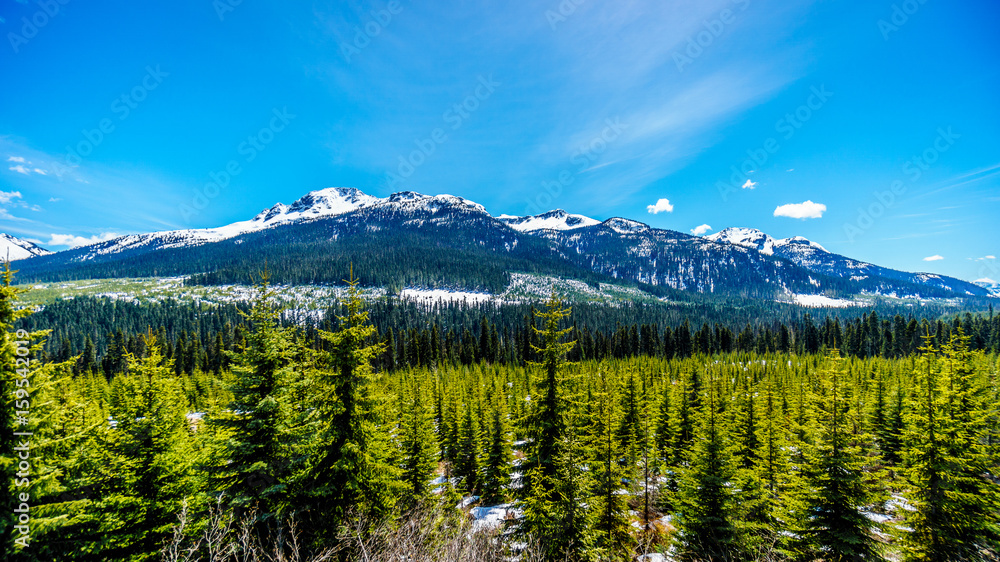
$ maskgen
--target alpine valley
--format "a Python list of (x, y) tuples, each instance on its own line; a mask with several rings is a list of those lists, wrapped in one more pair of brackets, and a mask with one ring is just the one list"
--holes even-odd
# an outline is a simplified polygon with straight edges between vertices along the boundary
[(295, 285), (339, 284), (352, 264), (366, 285), (398, 290), (407, 287), (464, 290), (500, 295), (511, 283), (513, 274), (526, 273), (588, 282), (630, 285), (660, 298), (682, 300), (704, 298), (767, 299), (813, 306), (845, 306), (866, 298), (973, 301), (991, 296), (991, 289), (943, 275), (897, 271), (834, 254), (804, 237), (777, 239), (750, 228), (728, 228), (705, 238), (657, 228), (626, 218), (594, 219), (556, 209), (536, 216), (492, 216), (482, 205), (451, 195), (431, 196), (405, 191), (380, 199), (353, 188), (334, 187), (311, 192), (289, 205), (279, 203), (248, 220), (216, 228), (167, 231), (129, 235), (53, 254), (25, 240), (2, 234), (0, 250), (14, 261), (20, 283), (108, 278), (189, 276), (192, 283), (211, 285), (246, 283), (250, 273), (267, 266), (274, 282)]

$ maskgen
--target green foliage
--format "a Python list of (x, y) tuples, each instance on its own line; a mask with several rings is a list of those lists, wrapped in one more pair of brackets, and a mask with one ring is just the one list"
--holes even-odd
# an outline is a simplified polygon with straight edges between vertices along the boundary
[(871, 501), (873, 493), (862, 448), (866, 443), (866, 435), (851, 432), (850, 417), (857, 414), (850, 410), (849, 387), (845, 382), (839, 354), (832, 350), (827, 358), (828, 368), (822, 372), (821, 393), (816, 403), (819, 431), (817, 443), (808, 453), (805, 474), (808, 487), (801, 507), (802, 539), (801, 549), (809, 559), (817, 558), (844, 561), (881, 559), (881, 549), (875, 536), (876, 524), (862, 513), (862, 509)]
[(99, 521), (101, 541), (98, 547), (101, 556), (107, 559), (141, 561), (158, 559), (160, 549), (170, 536), (183, 500), (191, 491), (191, 470), (195, 460), (185, 410), (186, 404), (179, 382), (173, 374), (171, 362), (163, 357), (155, 340), (151, 336), (147, 341), (147, 356), (141, 359), (128, 354), (128, 372), (117, 377), (112, 384), (109, 411), (114, 426), (102, 448), (97, 480), (97, 499), (94, 506)]
[(683, 475), (680, 492), (680, 538), (683, 560), (733, 560), (736, 554), (736, 537), (734, 525), (734, 509), (732, 493), (727, 486), (733, 475), (733, 467), (727, 452), (728, 438), (720, 415), (716, 384), (710, 383), (707, 393), (708, 399), (699, 415), (701, 421), (693, 449), (689, 454), (688, 466)]
[[(670, 549), (685, 559), (850, 560), (906, 557), (913, 560), (996, 559), (999, 442), (998, 357), (984, 350), (993, 343), (994, 318), (965, 317), (933, 324), (871, 314), (855, 320), (792, 318), (783, 326), (752, 325), (733, 335), (724, 325), (694, 324), (632, 305), (601, 311), (578, 304), (572, 314), (555, 298), (539, 313), (524, 307), (463, 308), (440, 305), (421, 313), (393, 299), (364, 302), (352, 276), (349, 296), (320, 324), (286, 322), (261, 284), (245, 317), (208, 309), (107, 306), (90, 301), (51, 307), (73, 327), (72, 313), (91, 313), (103, 323), (99, 331), (64, 330), (41, 350), (44, 334), (32, 334), (31, 404), (33, 545), (10, 560), (151, 560), (172, 533), (183, 501), (189, 505), (188, 542), (211, 526), (206, 508), (220, 493), (228, 513), (257, 517), (251, 530), (291, 559), (286, 517), (298, 519), (303, 557), (337, 547), (344, 559), (364, 559), (357, 546), (375, 528), (412, 532), (404, 512), (430, 510), (422, 521), (445, 534), (464, 529), (465, 510), (517, 500), (523, 519), (504, 521), (497, 537), (501, 544), (537, 540), (547, 560), (620, 560)], [(0, 287), (4, 384), (16, 384), (15, 327), (42, 325), (13, 304), (17, 289)], [(919, 363), (911, 354), (916, 333), (925, 326), (932, 334)], [(817, 353), (840, 343), (849, 348), (843, 357)], [(9, 389), (3, 402), (8, 429), (13, 422)], [(481, 495), (478, 506), (462, 500), (463, 491)], [(870, 520), (892, 517), (883, 528)]]
[(369, 343), (376, 332), (370, 324), (353, 273), (348, 280), (349, 290), (346, 316), (340, 318), (340, 329), (334, 332), (320, 332), (331, 351), (322, 353), (316, 389), (313, 394), (315, 418), (315, 433), (304, 453), (307, 457), (304, 471), (298, 478), (298, 485), (312, 534), (323, 535), (334, 525), (344, 523), (349, 516), (363, 513), (376, 519), (389, 517), (405, 486), (401, 481), (402, 469), (392, 463), (393, 425), (388, 418), (388, 398), (381, 376), (373, 370), (371, 363), (385, 349), (381, 343)]
[(290, 414), (286, 390), (294, 375), (294, 367), (291, 361), (293, 350), (290, 332), (278, 325), (279, 313), (274, 306), (266, 272), (255, 288), (251, 311), (247, 316), (251, 329), (242, 348), (231, 355), (233, 380), (229, 389), (233, 398), (227, 409), (210, 420), (221, 443), (214, 461), (216, 488), (239, 518), (253, 512), (263, 526), (272, 524), (287, 493), (289, 418)]
[(976, 357), (967, 349), (968, 338), (959, 330), (942, 348), (943, 358), (939, 357), (929, 341), (925, 344), (919, 365), (914, 374), (916, 385), (909, 411), (909, 428), (904, 455), (908, 466), (907, 475), (911, 485), (909, 499), (916, 509), (907, 515), (907, 524), (914, 530), (906, 537), (907, 559), (918, 561), (990, 560), (1000, 544), (1000, 530), (996, 518), (999, 508), (996, 484), (990, 480), (990, 462), (985, 435), (989, 428), (985, 423), (989, 414), (976, 379)]
[(433, 415), (426, 390), (422, 388), (415, 375), (403, 380), (402, 397), (403, 406), (400, 413), (401, 426), (399, 435), (402, 458), (402, 480), (407, 486), (407, 494), (410, 498), (404, 503), (409, 507), (414, 507), (429, 495), (429, 483), (437, 465), (438, 446), (434, 431)]

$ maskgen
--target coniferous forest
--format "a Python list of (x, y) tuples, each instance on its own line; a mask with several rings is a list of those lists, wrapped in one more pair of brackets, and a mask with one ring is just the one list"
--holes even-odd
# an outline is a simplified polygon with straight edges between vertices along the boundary
[(892, 311), (831, 314), (820, 319), (781, 310), (761, 324), (758, 311), (572, 307), (554, 294), (548, 302), (507, 307), (441, 305), (425, 311), (390, 300), (364, 301), (352, 276), (348, 299), (319, 319), (293, 318), (279, 309), (265, 273), (247, 306), (132, 305), (87, 298), (55, 303), (38, 312), (16, 306), (19, 293), (8, 268), (0, 293), (2, 397), (3, 560), (19, 561), (622, 560), (997, 560), (1000, 538), (1000, 318), (990, 314), (919, 318)]

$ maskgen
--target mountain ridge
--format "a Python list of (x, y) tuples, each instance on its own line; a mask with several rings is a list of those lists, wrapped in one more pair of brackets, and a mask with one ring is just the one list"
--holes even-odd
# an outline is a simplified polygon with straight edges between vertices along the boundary
[(14, 261), (42, 255), (48, 255), (54, 253), (28, 240), (17, 237), (4, 233), (0, 233), (0, 261)]
[[(375, 254), (406, 263), (416, 254), (439, 264), (436, 276), (425, 263), (410, 264), (425, 273), (407, 273), (402, 263), (396, 264), (399, 281), (430, 278), (435, 283), (468, 277), (458, 269), (476, 266), (490, 270), (496, 286), (500, 268), (508, 274), (518, 268), (626, 280), (650, 286), (703, 293), (770, 296), (829, 293), (838, 297), (862, 294), (923, 298), (990, 295), (989, 289), (947, 276), (896, 271), (838, 255), (800, 236), (777, 240), (757, 229), (729, 228), (705, 238), (655, 227), (618, 216), (602, 221), (557, 209), (532, 216), (490, 215), (482, 204), (448, 194), (430, 196), (406, 190), (381, 198), (368, 195), (355, 188), (333, 187), (309, 192), (291, 204), (278, 203), (249, 219), (215, 228), (178, 230), (129, 235), (24, 261), (23, 275), (70, 276), (90, 271), (95, 275), (120, 275), (141, 271), (192, 275), (253, 267), (254, 254), (238, 247), (244, 243), (279, 260), (301, 251), (298, 261), (348, 260), (347, 251)], [(333, 274), (317, 271), (312, 277), (319, 279)], [(153, 265), (160, 257), (164, 267)], [(393, 247), (377, 249), (378, 243)], [(410, 254), (397, 253), (407, 247)]]

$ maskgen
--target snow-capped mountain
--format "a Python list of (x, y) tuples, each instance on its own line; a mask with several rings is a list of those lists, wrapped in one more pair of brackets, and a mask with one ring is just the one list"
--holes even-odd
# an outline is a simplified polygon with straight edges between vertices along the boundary
[(262, 211), (250, 219), (215, 228), (174, 230), (142, 234), (132, 234), (78, 248), (81, 251), (74, 261), (92, 260), (98, 257), (129, 252), (145, 253), (156, 250), (191, 247), (228, 240), (241, 235), (273, 228), (278, 226), (317, 220), (354, 212), (364, 208), (381, 206), (392, 207), (432, 208), (443, 203), (463, 202), (486, 213), (482, 206), (451, 195), (428, 196), (413, 192), (400, 192), (383, 199), (368, 195), (355, 188), (332, 187), (310, 192), (290, 205), (279, 203)]
[(991, 292), (993, 295), (1000, 296), (1000, 281), (996, 281), (990, 278), (982, 278), (975, 281), (974, 283), (979, 286)]
[(581, 215), (571, 214), (561, 209), (557, 209), (533, 216), (522, 216), (500, 215), (496, 218), (514, 229), (523, 232), (530, 232), (542, 229), (559, 230), (567, 230), (599, 224), (600, 221)]
[(0, 233), (0, 261), (11, 261), (52, 254), (52, 252), (37, 245), (32, 242), (3, 233)]
[(251, 219), (215, 228), (178, 230), (128, 235), (83, 247), (85, 251), (78, 257), (78, 261), (93, 259), (97, 256), (116, 254), (129, 251), (143, 252), (162, 249), (197, 246), (229, 239), (244, 234), (295, 222), (333, 216), (354, 211), (360, 208), (384, 201), (363, 193), (355, 188), (333, 187), (310, 192), (290, 205), (278, 203), (268, 209), (263, 210)]
[(756, 249), (762, 253), (769, 255), (774, 255), (776, 246), (781, 254), (781, 248), (807, 246), (819, 251), (826, 252), (825, 248), (800, 236), (784, 239), (776, 239), (757, 229), (738, 227), (729, 227), (715, 234), (704, 237), (713, 241), (733, 244)]
[[(756, 229), (731, 227), (705, 238), (716, 242), (734, 244), (755, 249), (762, 253), (787, 259), (804, 268), (814, 272), (855, 281), (863, 281), (874, 278), (886, 278), (921, 285), (937, 287), (960, 294), (973, 295), (983, 295), (981, 288), (975, 284), (946, 276), (929, 273), (912, 273), (895, 270), (856, 260), (830, 252), (820, 245), (800, 236), (782, 239), (776, 239)], [(895, 294), (899, 297), (910, 296), (902, 294)]]
[(803, 295), (824, 295), (841, 298), (862, 294), (928, 298), (946, 298), (989, 295), (983, 287), (942, 276), (899, 272), (837, 255), (802, 237), (775, 239), (754, 229), (728, 229), (706, 238), (658, 228), (627, 218), (615, 217), (602, 221), (557, 210), (530, 217), (491, 216), (482, 205), (454, 195), (429, 196), (405, 190), (380, 199), (351, 188), (329, 188), (308, 193), (290, 205), (279, 203), (249, 219), (221, 227), (136, 234), (25, 261), (18, 276), (26, 280), (139, 276), (198, 275), (201, 283), (245, 282), (247, 274), (266, 263), (288, 283), (338, 283), (351, 263), (368, 273), (368, 282), (386, 285), (448, 286), (501, 292), (514, 272), (540, 273), (593, 282), (615, 280), (639, 283), (664, 296), (676, 291), (749, 298), (794, 300)]

